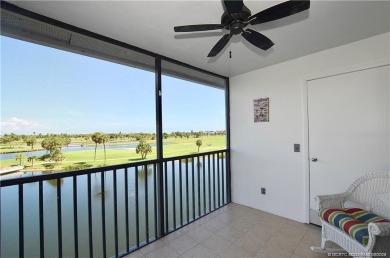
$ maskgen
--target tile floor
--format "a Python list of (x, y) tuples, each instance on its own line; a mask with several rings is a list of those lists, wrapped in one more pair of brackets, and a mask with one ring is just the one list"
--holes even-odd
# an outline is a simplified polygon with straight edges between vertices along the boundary
[(237, 204), (232, 203), (194, 222), (141, 249), (126, 256), (126, 258), (150, 258), (154, 257), (163, 258), (174, 258), (179, 257), (183, 258), (196, 257), (203, 258), (222, 257), (292, 257), (296, 258), (305, 257), (328, 257), (328, 254), (318, 254), (311, 252), (310, 246), (320, 246), (320, 239), (321, 229), (315, 226), (304, 224)]

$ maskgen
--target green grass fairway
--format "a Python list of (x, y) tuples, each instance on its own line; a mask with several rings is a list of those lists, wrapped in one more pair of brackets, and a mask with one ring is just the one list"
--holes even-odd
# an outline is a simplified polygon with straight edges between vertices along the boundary
[[(64, 147), (62, 153), (65, 157), (64, 161), (56, 163), (39, 160), (34, 161), (34, 165), (32, 168), (31, 163), (27, 161), (27, 158), (31, 154), (28, 152), (24, 153), (26, 159), (21, 162), (27, 167), (22, 171), (45, 170), (73, 170), (83, 168), (118, 164), (142, 161), (141, 155), (136, 153), (135, 149), (124, 148), (122, 149), (106, 149), (106, 162), (104, 159), (104, 151), (99, 149), (96, 153), (96, 161), (94, 161), (94, 150), (67, 151)], [(164, 153), (164, 157), (170, 157), (194, 154), (198, 153), (198, 148), (196, 144), (197, 138), (168, 138), (163, 141), (167, 144), (163, 146)], [(199, 151), (202, 152), (206, 152), (224, 149), (226, 148), (226, 138), (225, 134), (220, 136), (208, 136), (202, 137), (202, 145)], [(17, 165), (19, 165), (19, 160), (11, 159), (2, 160), (0, 164), (2, 168)], [(156, 148), (152, 147), (152, 153), (148, 154), (146, 160), (156, 159)], [(149, 143), (156, 142), (154, 141), (149, 141)], [(15, 153), (16, 158), (17, 153)]]

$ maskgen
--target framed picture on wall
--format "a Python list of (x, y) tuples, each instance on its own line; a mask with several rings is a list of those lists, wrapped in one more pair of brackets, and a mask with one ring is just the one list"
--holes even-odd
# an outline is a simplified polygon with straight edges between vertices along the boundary
[(254, 121), (255, 123), (260, 122), (269, 122), (269, 98), (258, 98), (260, 99), (255, 99), (253, 100), (254, 116)]

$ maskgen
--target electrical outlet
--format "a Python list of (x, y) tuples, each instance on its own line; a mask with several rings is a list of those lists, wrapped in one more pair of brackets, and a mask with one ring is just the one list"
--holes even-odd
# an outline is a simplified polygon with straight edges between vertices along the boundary
[(265, 195), (266, 193), (266, 188), (262, 187), (261, 188), (261, 194)]

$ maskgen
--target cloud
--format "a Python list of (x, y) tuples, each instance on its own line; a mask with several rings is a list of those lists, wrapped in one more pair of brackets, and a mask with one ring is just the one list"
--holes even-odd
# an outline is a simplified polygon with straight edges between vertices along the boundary
[(2, 134), (3, 133), (17, 133), (15, 132), (24, 133), (31, 133), (35, 130), (42, 127), (40, 124), (35, 122), (15, 117), (13, 117), (9, 119), (4, 121), (0, 121), (0, 126)]

